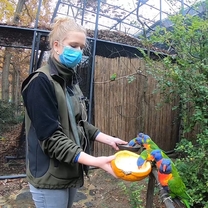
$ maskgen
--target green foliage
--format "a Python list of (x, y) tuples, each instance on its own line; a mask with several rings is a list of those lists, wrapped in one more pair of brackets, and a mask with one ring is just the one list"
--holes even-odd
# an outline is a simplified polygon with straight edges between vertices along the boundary
[(187, 16), (177, 15), (170, 18), (174, 25), (173, 29), (169, 31), (164, 28), (158, 28), (151, 37), (151, 43), (154, 44), (158, 43), (166, 45), (167, 49), (171, 49), (175, 52), (174, 56), (167, 55), (165, 58), (161, 59), (162, 68), (158, 69), (155, 69), (155, 65), (147, 56), (149, 72), (158, 80), (158, 91), (165, 96), (165, 102), (171, 102), (171, 100), (175, 98), (175, 94), (179, 96), (180, 101), (177, 109), (180, 109), (180, 114), (183, 124), (184, 133), (192, 131), (196, 125), (199, 125), (202, 131), (207, 128), (208, 118), (208, 88), (207, 84), (208, 78), (208, 59), (207, 55), (208, 51), (208, 21), (207, 21), (196, 16)]
[(1, 0), (0, 3), (0, 8), (5, 12), (1, 12), (0, 15), (0, 20), (1, 22), (7, 20), (7, 21), (11, 21), (11, 17), (13, 16), (15, 9), (15, 2), (10, 1), (6, 0)]
[(16, 124), (23, 121), (23, 115), (17, 115), (16, 110), (16, 108), (14, 104), (9, 102), (5, 102), (1, 100), (0, 101), (0, 116), (1, 114), (0, 121), (0, 134), (7, 130), (8, 126), (10, 126)]
[(178, 144), (177, 149), (183, 157), (177, 160), (177, 165), (185, 183), (189, 190), (190, 196), (194, 199), (194, 203), (205, 207), (208, 200), (207, 196), (208, 184), (207, 185), (208, 177), (207, 147), (208, 125), (208, 55), (208, 20), (207, 22), (208, 1), (206, 0), (203, 6), (205, 11), (202, 17), (185, 15), (184, 17), (180, 14), (169, 17), (173, 24), (173, 25), (170, 29), (158, 27), (152, 34), (149, 40), (149, 44), (156, 45), (163, 45), (167, 51), (167, 55), (161, 55), (159, 52), (155, 53), (158, 57), (158, 64), (151, 60), (148, 54), (143, 53), (147, 64), (147, 70), (158, 82), (157, 88), (155, 89), (155, 93), (160, 93), (165, 98), (157, 106), (161, 106), (165, 103), (169, 103), (177, 97), (179, 101), (177, 106), (174, 106), (172, 110), (179, 110), (179, 116), (178, 120), (180, 121), (181, 142)]
[(127, 186), (124, 182), (120, 182), (122, 183), (119, 183), (119, 185), (121, 189), (129, 200), (130, 200), (130, 204), (131, 208), (135, 208), (135, 207), (139, 208), (143, 208), (143, 199), (140, 197), (142, 196), (141, 193), (142, 191), (145, 187), (145, 185), (139, 185), (138, 182), (131, 182), (130, 186)]
[(117, 76), (116, 72), (115, 74), (114, 72), (110, 77), (111, 82), (112, 81), (116, 81), (115, 80)]
[(180, 174), (183, 180), (187, 187), (188, 191), (187, 191), (193, 199), (196, 207), (196, 205), (201, 205), (204, 207), (206, 207), (208, 199), (208, 159), (207, 161), (208, 153), (208, 130), (207, 130), (201, 134), (198, 135), (198, 138), (195, 145), (191, 142), (185, 139), (181, 140), (181, 141), (177, 146), (176, 150), (181, 156), (181, 158), (177, 159), (175, 163)]
[(166, 102), (171, 102), (177, 94), (180, 100), (179, 105), (174, 108), (176, 109), (180, 109), (180, 114), (183, 124), (184, 133), (192, 131), (196, 125), (199, 125), (202, 131), (207, 128), (208, 118), (208, 88), (207, 84), (208, 78), (208, 59), (207, 55), (208, 51), (208, 21), (195, 16), (187, 16), (177, 15), (170, 18), (174, 25), (170, 31), (165, 28), (157, 28), (150, 38), (151, 44), (162, 44), (166, 46), (167, 50), (172, 50), (173, 55), (169, 55), (160, 59), (163, 67), (155, 68), (155, 63), (150, 58), (146, 56), (148, 70), (158, 81), (158, 91), (163, 94)]
[(14, 118), (13, 107), (12, 103), (1, 101), (0, 102), (0, 106), (1, 122), (4, 123), (11, 122)]
[(134, 75), (131, 75), (127, 76), (128, 83), (132, 83), (136, 78)]

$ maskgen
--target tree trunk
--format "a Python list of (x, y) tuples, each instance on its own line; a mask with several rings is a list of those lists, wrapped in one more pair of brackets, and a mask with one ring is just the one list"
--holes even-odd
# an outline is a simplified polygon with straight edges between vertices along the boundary
[(2, 100), (7, 101), (9, 101), (9, 71), (11, 59), (12, 55), (8, 52), (10, 51), (5, 50), (4, 65), (3, 64), (2, 79)]
[(10, 71), (11, 77), (12, 75), (11, 89), (11, 99), (10, 99), (12, 103), (14, 103), (15, 97), (15, 84), (16, 86), (15, 82), (16, 82), (15, 78), (16, 74), (15, 76), (15, 70), (11, 70), (13, 71)]
[[(9, 71), (11, 59), (12, 55), (9, 48), (7, 48), (5, 49), (4, 62), (2, 74), (2, 100), (9, 101)], [(17, 6), (15, 12), (13, 20), (13, 23), (18, 24), (19, 20), (20, 13), (21, 13), (25, 3), (28, 0), (18, 0)]]
[(20, 78), (19, 65), (17, 65), (17, 69), (15, 66), (13, 74), (14, 75), (13, 78), (13, 87), (12, 85), (13, 91), (13, 101), (16, 107), (18, 107), (18, 106), (20, 103), (20, 95), (21, 97), (20, 92)]
[(17, 24), (19, 23), (20, 15), (21, 11), (22, 12), (24, 5), (27, 0), (18, 0), (18, 2), (15, 12), (13, 20), (14, 23)]

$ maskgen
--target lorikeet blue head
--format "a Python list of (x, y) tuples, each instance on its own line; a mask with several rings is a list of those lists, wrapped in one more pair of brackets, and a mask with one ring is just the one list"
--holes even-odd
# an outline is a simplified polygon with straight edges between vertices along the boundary
[(151, 140), (149, 136), (143, 133), (139, 133), (137, 137), (137, 141), (139, 142), (140, 140), (142, 146), (143, 143), (144, 144), (146, 144)]
[(163, 157), (162, 155), (162, 151), (159, 149), (155, 149), (157, 150), (153, 150), (150, 155), (150, 158), (152, 156), (155, 160), (156, 162), (160, 161)]
[(132, 139), (128, 144), (130, 146), (135, 146), (133, 145), (138, 144), (145, 147), (147, 149), (151, 148), (150, 147), (151, 139), (148, 135), (141, 133), (139, 133), (136, 138)]
[(133, 139), (127, 144), (132, 147), (135, 145), (136, 145), (137, 141), (136, 143), (136, 138)]
[(150, 149), (150, 146), (151, 138), (147, 135), (143, 133), (139, 133), (137, 136), (136, 140), (139, 145), (140, 143), (140, 145), (145, 147), (146, 149)]
[(145, 138), (138, 136), (143, 133), (140, 133), (137, 137), (131, 140), (128, 144), (130, 146), (134, 146), (136, 144), (140, 144), (138, 145), (144, 146), (145, 143), (146, 145), (146, 139), (143, 139)]
[(137, 161), (137, 165), (139, 169), (144, 163), (145, 161), (146, 160), (141, 157), (139, 157)]
[(136, 137), (136, 141), (139, 145), (143, 145), (143, 142), (141, 137)]
[(163, 158), (160, 166), (159, 170), (161, 173), (170, 174), (172, 172), (171, 161), (171, 160), (167, 158)]

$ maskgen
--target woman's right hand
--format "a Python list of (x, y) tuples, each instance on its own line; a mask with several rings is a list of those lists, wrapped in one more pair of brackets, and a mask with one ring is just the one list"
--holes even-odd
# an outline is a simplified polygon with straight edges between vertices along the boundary
[(115, 157), (114, 155), (111, 156), (106, 157), (104, 156), (99, 157), (95, 158), (98, 160), (98, 166), (96, 167), (99, 167), (107, 172), (117, 178), (117, 177), (114, 172), (111, 165), (111, 161), (116, 158)]
[(80, 152), (80, 155), (78, 159), (78, 162), (85, 165), (92, 166), (100, 168), (104, 170), (115, 177), (117, 176), (115, 175), (113, 170), (111, 166), (111, 161), (116, 158), (115, 157), (114, 155), (109, 156), (105, 156), (95, 157), (85, 153), (86, 152)]

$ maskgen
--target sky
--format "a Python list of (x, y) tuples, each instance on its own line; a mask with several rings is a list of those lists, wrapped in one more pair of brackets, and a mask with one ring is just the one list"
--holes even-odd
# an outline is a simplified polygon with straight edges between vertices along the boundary
[[(141, 26), (137, 20), (136, 12), (137, 4), (136, 0), (101, 0), (98, 22), (98, 29), (117, 30), (121, 31), (127, 34), (134, 35), (141, 31)], [(174, 14), (181, 10), (182, 6), (180, 1), (170, 0), (140, 0), (140, 3), (144, 2), (139, 8), (139, 18), (148, 25), (150, 26), (160, 19), (162, 20), (168, 17), (168, 14)], [(82, 10), (80, 10), (80, 5), (77, 9), (74, 5), (76, 6), (78, 0), (70, 0), (67, 2), (71, 2), (73, 6), (69, 7), (61, 3), (58, 11), (60, 15), (65, 15), (75, 17), (76, 21), (83, 24), (85, 28), (94, 30), (96, 25), (96, 7), (93, 7), (93, 4), (84, 11), (84, 21), (82, 21)], [(199, 2), (199, 0), (183, 0), (185, 4), (190, 5), (194, 3)], [(120, 23), (119, 20), (123, 20)], [(160, 9), (162, 12), (161, 14)]]

